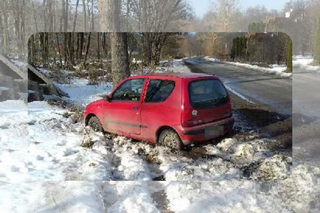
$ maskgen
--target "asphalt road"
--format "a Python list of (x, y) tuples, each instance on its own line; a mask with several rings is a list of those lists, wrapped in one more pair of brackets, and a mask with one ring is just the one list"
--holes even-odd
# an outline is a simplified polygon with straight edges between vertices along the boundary
[(209, 62), (205, 60), (201, 59), (192, 59), (186, 61), (188, 66), (194, 72), (203, 72), (216, 75), (222, 79), (227, 87), (239, 93), (251, 101), (262, 105), (267, 106), (273, 110), (281, 114), (285, 114), (290, 116), (292, 113), (292, 79), (280, 77), (273, 74), (265, 73), (243, 68), (221, 63)]
[(294, 160), (298, 161), (302, 161), (312, 165), (320, 166), (320, 73), (308, 73), (298, 68), (294, 70), (293, 79), (293, 148), (293, 152)]

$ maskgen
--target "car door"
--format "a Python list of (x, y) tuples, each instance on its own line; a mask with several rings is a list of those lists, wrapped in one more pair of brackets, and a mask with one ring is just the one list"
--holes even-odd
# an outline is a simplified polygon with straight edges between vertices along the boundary
[(141, 111), (141, 96), (144, 86), (146, 78), (139, 78), (137, 79), (130, 79), (124, 82), (112, 93), (111, 97), (110, 106), (108, 114), (108, 118), (106, 122), (107, 126), (112, 132), (119, 133), (139, 135), (141, 131), (140, 121), (141, 117), (140, 115)]
[(150, 79), (147, 86), (145, 98), (142, 103), (141, 108), (141, 124), (143, 128), (141, 134), (143, 136), (146, 138), (153, 139), (156, 130), (160, 127), (164, 125), (171, 125), (175, 123), (179, 125), (180, 117), (180, 109), (181, 105), (180, 92), (179, 87), (176, 86), (176, 82), (174, 80), (162, 79)]

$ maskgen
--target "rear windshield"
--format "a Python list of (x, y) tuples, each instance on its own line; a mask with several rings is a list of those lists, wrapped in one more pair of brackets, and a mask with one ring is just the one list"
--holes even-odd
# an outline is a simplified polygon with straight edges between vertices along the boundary
[(226, 104), (229, 100), (228, 94), (225, 88), (221, 82), (220, 80), (214, 79), (208, 79), (204, 80), (199, 80), (190, 82), (189, 87), (189, 95), (190, 103), (193, 108), (209, 108), (218, 106)]

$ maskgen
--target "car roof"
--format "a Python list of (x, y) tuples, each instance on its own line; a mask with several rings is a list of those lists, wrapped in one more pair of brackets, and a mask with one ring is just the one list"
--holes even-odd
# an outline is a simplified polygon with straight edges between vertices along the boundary
[(131, 78), (148, 77), (167, 77), (185, 79), (190, 78), (194, 79), (195, 78), (212, 77), (217, 78), (215, 75), (211, 75), (202, 73), (181, 73), (177, 72), (173, 73), (169, 72), (171, 73), (155, 73), (144, 75), (140, 75), (131, 77)]

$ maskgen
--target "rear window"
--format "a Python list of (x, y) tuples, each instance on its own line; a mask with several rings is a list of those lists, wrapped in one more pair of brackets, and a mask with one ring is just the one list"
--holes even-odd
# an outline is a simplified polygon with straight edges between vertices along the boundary
[(190, 103), (193, 108), (209, 108), (218, 106), (226, 104), (229, 100), (227, 91), (223, 85), (220, 80), (214, 79), (207, 79), (205, 80), (199, 80), (190, 82), (189, 87), (189, 95)]

